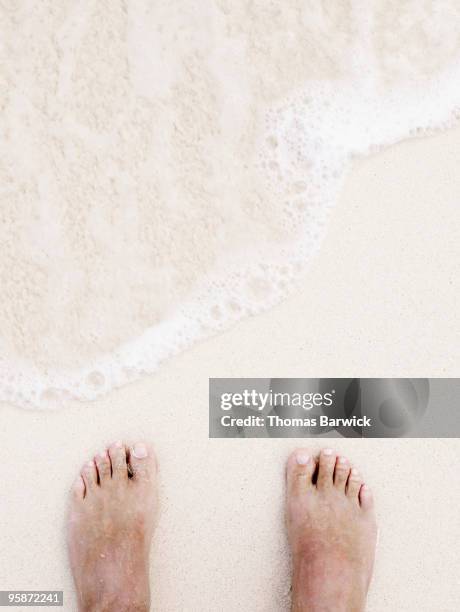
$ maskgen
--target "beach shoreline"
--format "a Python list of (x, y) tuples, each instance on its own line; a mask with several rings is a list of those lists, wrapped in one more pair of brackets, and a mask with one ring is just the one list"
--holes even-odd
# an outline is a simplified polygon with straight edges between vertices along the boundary
[[(205, 610), (289, 610), (289, 559), (284, 527), (284, 461), (299, 440), (208, 440), (208, 377), (333, 377), (348, 376), (377, 377), (458, 376), (460, 349), (456, 335), (460, 322), (455, 300), (460, 276), (460, 226), (459, 199), (460, 127), (428, 138), (404, 142), (353, 165), (321, 248), (305, 277), (305, 289), (269, 311), (240, 322), (227, 331), (198, 344), (163, 364), (158, 371), (92, 402), (69, 402), (56, 411), (30, 411), (2, 404), (0, 459), (5, 474), (0, 513), (2, 558), (0, 565), (2, 589), (64, 589), (64, 610), (76, 610), (65, 546), (64, 519), (70, 485), (83, 462), (107, 443), (118, 438), (130, 442), (142, 436), (152, 440), (159, 458), (161, 514), (152, 557), (152, 609), (160, 611)], [(453, 544), (460, 536), (457, 510), (460, 499), (456, 461), (460, 448), (458, 439), (429, 439), (354, 440), (338, 439), (328, 441), (358, 464), (375, 493), (381, 533), (374, 582), (370, 591), (369, 612), (401, 609), (410, 612), (455, 611), (460, 597), (458, 554)], [(314, 450), (321, 447), (321, 439), (307, 440)]]

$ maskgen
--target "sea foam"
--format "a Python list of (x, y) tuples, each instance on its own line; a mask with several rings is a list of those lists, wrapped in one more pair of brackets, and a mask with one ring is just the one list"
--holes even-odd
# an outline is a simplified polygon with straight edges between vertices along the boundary
[(162, 361), (251, 314), (266, 310), (295, 289), (306, 267), (319, 250), (329, 216), (353, 159), (374, 153), (405, 138), (425, 136), (456, 123), (460, 109), (460, 42), (456, 26), (460, 14), (455, 2), (339, 2), (328, 12), (319, 3), (291, 1), (277, 8), (269, 3), (217, 0), (202, 7), (186, 1), (178, 12), (167, 3), (132, 2), (127, 13), (115, 3), (111, 12), (79, 6), (54, 9), (46, 3), (29, 13), (18, 8), (4, 13), (0, 22), (5, 43), (1, 50), (4, 90), (0, 123), (4, 136), (0, 166), (2, 209), (0, 400), (26, 407), (59, 408), (64, 399), (90, 400), (156, 369)]

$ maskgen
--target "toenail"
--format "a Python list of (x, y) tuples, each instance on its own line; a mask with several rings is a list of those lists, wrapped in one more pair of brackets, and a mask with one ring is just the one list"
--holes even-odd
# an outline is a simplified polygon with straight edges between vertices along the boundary
[(310, 459), (310, 455), (300, 453), (296, 455), (296, 460), (299, 465), (307, 465)]
[(351, 474), (354, 476), (357, 476), (358, 474), (358, 470), (356, 468), (352, 468), (351, 470)]
[(147, 457), (148, 453), (147, 448), (144, 444), (140, 443), (136, 443), (133, 448), (133, 454), (136, 458), (141, 459)]
[(94, 464), (93, 462), (89, 461), (88, 463), (87, 461), (86, 467), (89, 469), (93, 468)]
[(339, 463), (343, 464), (347, 463), (347, 458), (345, 457), (340, 457), (339, 459)]
[(332, 455), (333, 452), (332, 449), (328, 448), (324, 449), (323, 450), (323, 454), (326, 455)]
[(116, 441), (114, 444), (115, 447), (118, 448), (122, 448), (122, 442), (120, 441)]

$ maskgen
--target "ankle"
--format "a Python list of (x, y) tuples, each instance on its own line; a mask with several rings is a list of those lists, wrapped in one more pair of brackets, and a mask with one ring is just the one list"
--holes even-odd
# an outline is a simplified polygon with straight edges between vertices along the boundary
[(149, 602), (145, 601), (125, 601), (107, 599), (96, 603), (84, 603), (79, 608), (80, 612), (113, 612), (115, 609), (119, 612), (149, 612), (150, 608)]
[(150, 608), (150, 590), (147, 576), (144, 576), (131, 583), (127, 581), (124, 587), (120, 584), (113, 588), (106, 584), (101, 586), (101, 588), (94, 591), (80, 602), (79, 612), (113, 612), (114, 609), (118, 612), (149, 612)]
[(292, 589), (292, 612), (365, 612), (367, 591), (364, 585), (356, 584), (356, 576), (351, 575), (347, 567), (340, 559), (331, 557), (325, 558), (309, 555), (303, 555), (294, 560), (294, 565)]

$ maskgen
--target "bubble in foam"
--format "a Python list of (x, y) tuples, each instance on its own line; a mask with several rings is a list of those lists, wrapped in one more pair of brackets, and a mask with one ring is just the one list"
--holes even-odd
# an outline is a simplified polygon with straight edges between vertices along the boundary
[(105, 385), (105, 378), (103, 374), (101, 372), (97, 371), (93, 371), (88, 374), (88, 375), (86, 379), (87, 384), (92, 388), (96, 389), (101, 388)]

